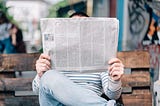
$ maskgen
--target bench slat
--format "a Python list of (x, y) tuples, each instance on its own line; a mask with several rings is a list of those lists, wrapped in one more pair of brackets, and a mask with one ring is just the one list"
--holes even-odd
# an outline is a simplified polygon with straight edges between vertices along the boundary
[(4, 103), (5, 105), (6, 106), (39, 106), (39, 104), (38, 97), (36, 96), (31, 96), (27, 97), (14, 97), (6, 98)]
[(122, 51), (124, 52), (119, 52), (118, 51), (117, 56), (121, 61), (122, 59), (122, 61), (126, 68), (149, 68), (150, 66), (150, 56), (148, 52), (146, 51)]
[(32, 83), (33, 78), (3, 78), (1, 79), (0, 80), (0, 91), (19, 91), (23, 90), (21, 91), (25, 90), (23, 91), (28, 90), (32, 90), (32, 86), (31, 88), (32, 84), (31, 81)]
[(38, 53), (29, 53), (31, 54), (27, 53), (29, 54), (0, 54), (0, 72), (4, 72), (15, 71), (28, 71), (35, 70), (35, 65), (36, 61), (38, 58), (40, 54)]
[(141, 87), (150, 86), (151, 82), (150, 83), (150, 78), (149, 71), (148, 73), (144, 73), (142, 74), (136, 73), (129, 75), (127, 74), (122, 77), (122, 83), (123, 81), (122, 86), (125, 87)]
[[(38, 58), (40, 54), (41, 53), (29, 53), (31, 54), (27, 53), (29, 54), (0, 54), (0, 71), (26, 71), (35, 70), (35, 63)], [(150, 67), (149, 58), (149, 53), (144, 51), (131, 51), (133, 52), (127, 51), (126, 52), (122, 51), (124, 52), (119, 52), (117, 53), (117, 57), (121, 59), (124, 64), (126, 68), (148, 68)]]

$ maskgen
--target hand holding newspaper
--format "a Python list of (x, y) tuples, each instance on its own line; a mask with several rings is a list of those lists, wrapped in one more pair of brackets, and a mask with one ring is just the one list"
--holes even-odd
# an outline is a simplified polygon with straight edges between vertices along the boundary
[(52, 64), (52, 68), (58, 70), (66, 70), (84, 72), (95, 72), (106, 71), (107, 67), (108, 60), (114, 57), (116, 57), (118, 41), (119, 21), (115, 18), (96, 18), (91, 17), (87, 18), (47, 18), (41, 19), (41, 31), (43, 38), (43, 49), (44, 53), (46, 53), (50, 55)]

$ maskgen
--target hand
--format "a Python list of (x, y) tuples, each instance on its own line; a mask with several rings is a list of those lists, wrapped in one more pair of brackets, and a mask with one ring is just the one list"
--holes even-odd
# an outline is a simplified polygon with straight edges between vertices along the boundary
[(117, 81), (119, 81), (124, 73), (124, 66), (122, 62), (120, 62), (122, 61), (117, 58), (113, 58), (111, 59), (110, 59), (108, 63), (109, 65), (108, 69), (109, 73), (109, 77), (110, 76), (112, 80)]
[(51, 69), (51, 61), (49, 60), (51, 60), (49, 56), (45, 54), (41, 54), (39, 58), (36, 62), (36, 70), (39, 77), (41, 77), (44, 73), (46, 71), (50, 69)]

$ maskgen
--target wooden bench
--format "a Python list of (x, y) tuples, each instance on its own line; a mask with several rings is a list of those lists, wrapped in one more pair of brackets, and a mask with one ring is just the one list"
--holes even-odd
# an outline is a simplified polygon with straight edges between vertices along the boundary
[(150, 56), (148, 52), (142, 51), (135, 51), (131, 52), (118, 52), (118, 54), (117, 56), (121, 59), (125, 66), (125, 74), (122, 79), (123, 92), (122, 95), (122, 100), (125, 106), (152, 106), (152, 87), (150, 75)]
[[(24, 78), (16, 77), (16, 73), (18, 72), (22, 72), (22, 77), (24, 74), (24, 72), (31, 71), (35, 71), (35, 63), (38, 58), (40, 54), (38, 53), (35, 53), (31, 54), (0, 54), (0, 106), (39, 106), (38, 100), (38, 96), (29, 91), (32, 91), (31, 83), (33, 79), (33, 76), (31, 77)], [(117, 56), (121, 59), (125, 66), (125, 74), (122, 79), (123, 85), (123, 90), (121, 98), (120, 98), (124, 104), (124, 106), (151, 106), (152, 104), (152, 98), (151, 83), (149, 70), (150, 66), (149, 61), (149, 53), (144, 51), (132, 51), (128, 52), (118, 52)]]

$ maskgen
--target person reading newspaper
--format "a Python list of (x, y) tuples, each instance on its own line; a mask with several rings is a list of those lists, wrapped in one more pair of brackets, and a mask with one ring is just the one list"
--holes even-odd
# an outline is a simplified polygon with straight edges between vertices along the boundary
[[(33, 91), (39, 94), (39, 102), (41, 106), (113, 106), (117, 105), (115, 100), (119, 98), (121, 94), (122, 89), (121, 84), (121, 78), (124, 72), (124, 66), (122, 62), (117, 58), (113, 58), (109, 60), (108, 65), (108, 71), (104, 72), (88, 73), (79, 73), (75, 71), (64, 70), (64, 71), (51, 70), (51, 59), (49, 55), (45, 54), (41, 54), (39, 58), (36, 62), (36, 68), (37, 74), (34, 79), (32, 83), (32, 85)], [(80, 12), (76, 12), (78, 13), (75, 13), (70, 16), (71, 18), (82, 17), (87, 17), (89, 16), (85, 14)], [(108, 101), (100, 96), (104, 93), (107, 97), (112, 99)]]

